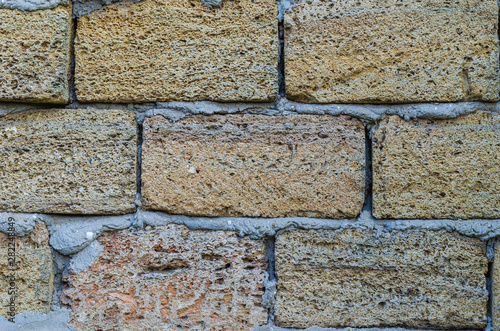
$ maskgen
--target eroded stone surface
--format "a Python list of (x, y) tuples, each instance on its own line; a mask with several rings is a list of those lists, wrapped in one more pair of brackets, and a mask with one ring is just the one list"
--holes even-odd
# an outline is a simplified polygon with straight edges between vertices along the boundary
[(78, 214), (110, 214), (131, 212), (135, 210), (134, 200), (136, 195), (137, 132), (134, 113), (129, 111), (70, 109), (56, 109), (41, 111), (32, 111), (9, 115), (0, 119), (0, 150), (2, 155), (0, 162), (0, 211)]
[(478, 240), (442, 230), (438, 231), (416, 230), (381, 232), (370, 230), (347, 229), (334, 231), (327, 230), (291, 231), (278, 235), (276, 243), (276, 268), (278, 280), (278, 289), (276, 307), (276, 324), (285, 327), (305, 328), (310, 326), (333, 327), (399, 327), (425, 329), (483, 329), (486, 325), (487, 319), (486, 312), (488, 297), (485, 274), (487, 270), (486, 244)]
[(105, 233), (98, 241), (104, 246), (103, 255), (90, 266), (88, 270), (77, 273), (71, 272), (68, 278), (69, 288), (64, 291), (63, 295), (72, 308), (73, 324), (80, 330), (171, 330), (179, 328), (194, 330), (250, 330), (259, 325), (266, 324), (268, 311), (262, 306), (266, 265), (265, 258), (265, 244), (261, 241), (239, 238), (235, 232), (223, 231), (190, 231), (185, 226), (168, 225), (134, 232), (129, 230)]
[(493, 272), (492, 287), (493, 291), (492, 300), (492, 325), (494, 331), (500, 331), (500, 246), (497, 240), (494, 252), (495, 254), (493, 266)]
[(498, 100), (499, 85), (498, 72), (498, 5), (496, 0), (360, 0), (326, 0), (301, 1), (285, 14), (285, 72), (287, 97), (295, 101), (321, 103), (336, 102), (406, 102), (480, 100), (493, 101)]
[[(52, 253), (49, 244), (49, 234), (46, 226), (42, 223), (37, 223), (33, 231), (28, 235), (21, 237), (16, 236), (10, 237), (6, 234), (0, 232), (0, 284), (1, 288), (0, 295), (0, 315), (10, 319), (10, 304), (12, 295), (9, 292), (12, 279), (16, 290), (16, 296), (14, 300), (15, 313), (18, 314), (26, 310), (29, 312), (34, 312), (49, 313), (53, 288)], [(13, 242), (15, 246), (15, 260), (9, 260), (9, 253), (13, 252), (8, 248), (11, 247)], [(16, 226), (14, 217), (14, 227)]]
[(217, 216), (244, 216), (263, 217), (296, 216), (339, 218), (355, 217), (361, 210), (364, 198), (365, 176), (365, 134), (363, 125), (357, 120), (346, 117), (316, 116), (301, 116), (215, 115), (211, 116), (192, 116), (173, 123), (161, 116), (148, 117), (144, 122), (144, 137), (142, 161), (142, 201), (144, 209), (158, 209), (174, 214)]
[(478, 112), (455, 119), (433, 121), (427, 120), (405, 121), (395, 115), (380, 122), (373, 135), (373, 215), (378, 218), (453, 218), (500, 218), (500, 117), (482, 112)]
[(0, 9), (0, 101), (15, 101), (49, 103), (67, 103), (69, 98), (70, 48), (72, 27), (71, 10), (71, 5), (61, 5), (55, 8), (30, 12), (8, 9)]
[(79, 18), (75, 43), (76, 59), (75, 79), (77, 96), (80, 101), (131, 102), (182, 100), (186, 101), (205, 100), (230, 101), (274, 101), (278, 95), (277, 74), (278, 55), (277, 5), (275, 0), (248, 1), (225, 0), (215, 7), (205, 5), (199, 0), (188, 1), (180, 0), (146, 0), (139, 3), (112, 5), (83, 17)]

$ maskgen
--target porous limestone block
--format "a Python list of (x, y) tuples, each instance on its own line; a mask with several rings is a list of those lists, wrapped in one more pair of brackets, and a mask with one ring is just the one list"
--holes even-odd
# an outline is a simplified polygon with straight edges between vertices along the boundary
[(373, 134), (373, 215), (377, 218), (431, 219), (436, 218), (466, 219), (473, 218), (500, 218), (500, 116), (477, 112), (454, 119), (446, 120), (418, 120), (406, 121), (396, 116), (387, 117), (378, 124)]
[[(51, 304), (53, 288), (53, 281), (54, 277), (53, 272), (52, 253), (49, 244), (49, 233), (44, 223), (36, 223), (33, 231), (24, 237), (13, 236), (0, 232), (0, 315), (7, 318), (14, 317), (9, 313), (19, 314), (25, 311), (32, 312), (49, 313)], [(14, 215), (11, 227), (16, 228), (16, 219)], [(15, 295), (10, 291), (15, 290)], [(15, 251), (11, 250), (15, 247)], [(10, 218), (4, 221), (11, 220)]]
[(48, 103), (69, 103), (69, 95), (70, 53), (72, 28), (71, 5), (60, 5), (56, 8), (33, 11), (24, 11), (0, 8), (0, 101), (14, 101)]
[(494, 256), (493, 268), (492, 289), (493, 293), (492, 294), (492, 303), (491, 301), (492, 309), (492, 326), (494, 331), (500, 331), (500, 246), (497, 240), (495, 244), (494, 252), (495, 258)]
[(285, 73), (287, 97), (295, 101), (315, 103), (391, 103), (435, 101), (443, 102), (473, 100), (497, 101), (499, 95), (498, 7), (497, 0), (310, 0), (297, 2), (285, 14)]
[(351, 229), (332, 230), (288, 231), (278, 235), (276, 242), (276, 269), (278, 285), (275, 313), (276, 324), (283, 327), (306, 328), (311, 326), (330, 327), (399, 327), (411, 329), (482, 329), (486, 326), (488, 294), (485, 275), (487, 271), (486, 244), (479, 240), (443, 230), (433, 231), (422, 229), (399, 231), (386, 231)]
[(86, 102), (124, 102), (212, 100), (217, 101), (274, 101), (278, 94), (277, 70), (278, 58), (278, 39), (277, 2), (273, 0), (211, 1), (214, 5), (219, 2), (218, 6), (206, 6), (199, 0), (147, 0), (132, 4), (114, 4), (79, 18), (75, 44), (76, 62), (75, 79), (77, 99)]
[(339, 117), (302, 115), (288, 116), (238, 115), (190, 116), (174, 123), (159, 115), (144, 119), (144, 140), (142, 153), (142, 204), (145, 209), (163, 210), (173, 214), (180, 214), (204, 216), (239, 216), (262, 217), (297, 216), (339, 218), (352, 218), (359, 214), (363, 204), (365, 189), (365, 129), (360, 121), (344, 116)]
[(137, 131), (134, 113), (130, 111), (79, 109), (55, 109), (24, 112), (10, 115), (0, 118), (0, 149), (2, 156), (0, 160), (0, 211), (54, 213), (63, 214), (121, 214), (135, 211), (137, 154)]
[(180, 328), (194, 330), (250, 330), (267, 322), (267, 309), (262, 306), (266, 265), (264, 242), (239, 237), (236, 232), (222, 231), (190, 230), (185, 226), (172, 224), (138, 231), (128, 230), (106, 233), (98, 239), (103, 246), (103, 254), (87, 270), (76, 273), (71, 270), (68, 278), (69, 286), (63, 293), (64, 301), (71, 306), (73, 323), (79, 330), (170, 330)]

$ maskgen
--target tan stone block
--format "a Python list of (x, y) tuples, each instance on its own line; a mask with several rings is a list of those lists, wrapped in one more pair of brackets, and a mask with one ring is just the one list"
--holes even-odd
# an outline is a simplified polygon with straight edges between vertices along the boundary
[(213, 116), (191, 116), (174, 123), (161, 116), (148, 117), (144, 122), (144, 137), (142, 161), (142, 195), (144, 208), (162, 210), (175, 214), (214, 216), (240, 216), (263, 217), (294, 216), (323, 217), (337, 218), (354, 217), (360, 212), (364, 201), (365, 179), (365, 134), (363, 125), (357, 120), (345, 117), (299, 115), (301, 116), (217, 115)]
[(49, 103), (68, 103), (69, 97), (70, 49), (72, 28), (71, 5), (61, 5), (53, 9), (49, 9), (33, 11), (23, 11), (8, 9), (0, 9), (0, 101), (15, 101)]
[(131, 212), (135, 210), (134, 200), (136, 195), (137, 139), (137, 131), (134, 112), (114, 110), (55, 109), (51, 110), (25, 112), (6, 116), (0, 119), (0, 149), (2, 156), (0, 160), (0, 211), (76, 214), (110, 214)]
[(485, 274), (487, 270), (486, 244), (480, 240), (445, 231), (413, 230), (387, 232), (372, 230), (345, 229), (336, 231), (327, 230), (291, 231), (278, 235), (276, 243), (276, 269), (278, 281), (278, 288), (275, 315), (277, 326), (304, 328), (315, 325), (322, 327), (396, 327), (430, 329), (481, 329), (486, 326), (487, 318), (486, 314), (488, 297)]
[(168, 0), (146, 0), (135, 4), (116, 4), (79, 18), (75, 44), (76, 56), (76, 70), (75, 77), (77, 98), (81, 101), (123, 102), (212, 100), (221, 101), (271, 101), (276, 99), (278, 94), (277, 72), (278, 50), (277, 4), (275, 0), (262, 0), (222, 1), (220, 7), (209, 8), (200, 1)]
[(267, 322), (267, 310), (262, 305), (266, 265), (265, 258), (265, 244), (261, 241), (255, 241), (239, 237), (234, 231), (191, 231), (187, 227), (172, 224), (136, 232), (127, 230), (105, 234), (98, 240), (104, 247), (103, 255), (92, 264), (88, 270), (77, 273), (72, 272), (68, 278), (69, 286), (62, 295), (72, 308), (73, 325), (82, 330), (170, 330), (179, 327), (191, 330), (250, 330)]
[(301, 1), (285, 14), (285, 72), (287, 97), (295, 101), (321, 103), (337, 102), (346, 103), (448, 101), (475, 100), (496, 101), (499, 95), (498, 58), (498, 5), (496, 0), (347, 0), (343, 1), (325, 0)]
[(492, 321), (493, 331), (500, 331), (500, 246), (498, 242), (496, 242), (494, 251), (495, 255), (493, 266), (492, 291), (493, 291), (492, 296), (492, 303), (491, 301), (492, 309)]
[[(0, 315), (7, 318), (12, 318), (9, 314), (11, 311), (11, 298), (14, 297), (14, 313), (19, 314), (25, 311), (47, 313), (49, 312), (52, 299), (53, 285), (53, 281), (54, 277), (53, 273), (52, 254), (49, 244), (49, 234), (46, 226), (42, 223), (37, 223), (33, 231), (28, 235), (21, 237), (0, 233)], [(15, 253), (14, 259), (9, 261), (9, 253)], [(15, 288), (15, 297), (10, 292), (11, 288)], [(13, 252), (10, 248), (15, 247), (15, 252)], [(14, 227), (17, 220), (14, 218)]]
[(478, 112), (450, 120), (420, 120), (406, 121), (396, 116), (389, 117), (379, 123), (373, 134), (373, 215), (378, 218), (403, 218), (407, 219), (418, 218), (430, 219), (435, 218), (500, 218), (500, 212), (500, 116), (489, 115), (483, 112)]

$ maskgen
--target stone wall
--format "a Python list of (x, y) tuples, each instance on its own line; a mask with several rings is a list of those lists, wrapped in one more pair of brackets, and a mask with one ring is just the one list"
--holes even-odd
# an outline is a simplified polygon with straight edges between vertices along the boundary
[(499, 6), (496, 0), (182, 0), (32, 0), (2, 0), (0, 6), (0, 330), (230, 330), (355, 329), (500, 330), (500, 154)]

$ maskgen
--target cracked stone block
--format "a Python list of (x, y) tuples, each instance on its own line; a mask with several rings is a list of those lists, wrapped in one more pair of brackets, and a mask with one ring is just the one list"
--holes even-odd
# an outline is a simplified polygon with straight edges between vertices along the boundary
[(288, 231), (276, 236), (276, 269), (278, 284), (275, 313), (276, 324), (283, 327), (306, 328), (311, 326), (328, 327), (399, 327), (413, 329), (484, 329), (487, 323), (488, 292), (486, 288), (486, 277), (488, 262), (486, 258), (486, 243), (479, 240), (443, 230), (435, 231), (416, 229), (401, 231), (386, 231), (351, 229), (333, 230)]
[(0, 118), (0, 170), (0, 211), (53, 213), (66, 214), (122, 214), (135, 211), (137, 154), (137, 131), (134, 113), (130, 111), (79, 109), (55, 109), (30, 111), (10, 115)]
[(342, 218), (352, 218), (359, 214), (363, 204), (365, 189), (365, 129), (360, 121), (344, 116), (339, 117), (302, 115), (298, 116), (226, 115), (202, 116), (190, 116), (174, 123), (159, 115), (146, 118), (144, 122), (144, 140), (142, 154), (142, 202), (145, 209), (163, 210), (170, 213), (213, 217), (222, 216), (276, 217), (285, 216), (296, 216)]
[(277, 67), (278, 37), (277, 4), (275, 0), (210, 1), (188, 0), (146, 0), (133, 4), (114, 4), (79, 18), (75, 46), (76, 65), (75, 74), (76, 93), (79, 101), (88, 102), (132, 102), (213, 100), (218, 101), (274, 101), (278, 95)]
[(69, 84), (71, 37), (72, 30), (71, 5), (61, 5), (53, 9), (49, 9), (33, 11), (22, 11), (10, 9), (0, 9), (0, 101), (15, 101), (45, 103), (69, 103)]
[(265, 242), (238, 237), (236, 232), (222, 231), (190, 230), (185, 226), (172, 224), (141, 230), (126, 230), (106, 233), (98, 239), (103, 248), (103, 254), (85, 271), (71, 272), (67, 279), (69, 286), (63, 291), (63, 301), (72, 307), (72, 323), (80, 330), (171, 330), (178, 329), (201, 330), (248, 330), (267, 323), (267, 309), (262, 306), (263, 284), (266, 277)]
[[(49, 244), (49, 233), (44, 223), (36, 223), (34, 230), (30, 234), (21, 237), (17, 236), (10, 236), (0, 231), (0, 315), (6, 318), (12, 318), (10, 313), (19, 314), (24, 311), (46, 313), (50, 312), (50, 305), (52, 300), (53, 284), (54, 275), (52, 269), (52, 253)], [(13, 217), (14, 221), (12, 226), (15, 227), (15, 217)], [(15, 290), (15, 296), (10, 292)], [(14, 253), (10, 248), (15, 247)], [(8, 255), (13, 252), (14, 256)], [(14, 310), (10, 309), (14, 306)]]
[(319, 103), (392, 103), (433, 101), (444, 102), (473, 100), (496, 101), (499, 95), (498, 5), (496, 0), (317, 0), (307, 1), (301, 0), (293, 5), (285, 14), (285, 66), (286, 94), (289, 99), (302, 102)]
[(500, 218), (500, 116), (479, 112), (449, 120), (418, 120), (406, 121), (396, 116), (388, 117), (379, 123), (373, 133), (373, 215), (377, 218), (431, 219), (436, 218), (466, 219), (475, 218)]

